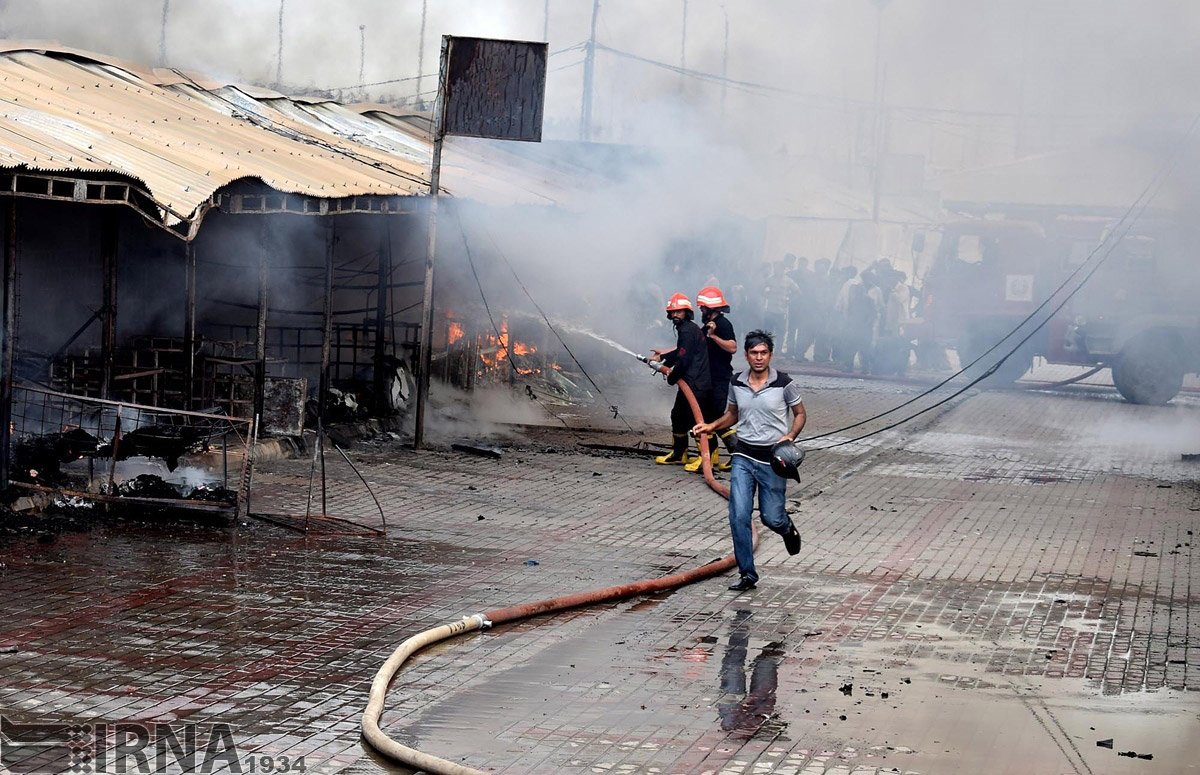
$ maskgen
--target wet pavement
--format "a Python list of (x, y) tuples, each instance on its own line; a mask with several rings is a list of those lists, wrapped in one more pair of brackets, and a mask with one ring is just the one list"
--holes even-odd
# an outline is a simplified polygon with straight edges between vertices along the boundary
[[(672, 592), (515, 623), (438, 645), (413, 659), (389, 694), (382, 728), (402, 742), (485, 771), (512, 773), (1120, 773), (1200, 771), (1200, 662), (1189, 645), (1200, 637), (1193, 534), (1200, 522), (1200, 468), (1179, 455), (1200, 450), (1200, 399), (1186, 394), (1164, 408), (1131, 407), (1098, 387), (1060, 391), (980, 392), (867, 441), (809, 454), (804, 485), (788, 490), (805, 549), (793, 559), (772, 535), (759, 548), (760, 587), (737, 596), (722, 577)], [(608, 432), (534, 431), (499, 440), (504, 455), (497, 461), (448, 451), (414, 453), (391, 441), (360, 442), (349, 453), (384, 504), (387, 538), (336, 522), (307, 535), (256, 519), (228, 527), (179, 521), (103, 521), (88, 532), (0, 537), (0, 586), (7, 600), (0, 630), (0, 707), (6, 724), (160, 722), (177, 731), (196, 724), (201, 744), (229, 724), (237, 755), (210, 761), (212, 771), (280, 770), (302, 757), (307, 772), (396, 772), (364, 751), (357, 730), (370, 679), (394, 646), (417, 631), (482, 610), (646, 578), (696, 566), (730, 550), (723, 502), (696, 477), (631, 455), (584, 455), (577, 443), (631, 444), (667, 435), (632, 433), (595, 421)], [(803, 376), (813, 433), (831, 430), (913, 397), (920, 388), (900, 383)], [(253, 498), (255, 511), (304, 511), (310, 461), (281, 459), (258, 467)], [(329, 511), (365, 526), (382, 527), (373, 501), (347, 464), (328, 458)], [(31, 772), (25, 750), (0, 737), (4, 770)], [(180, 772), (176, 758), (150, 756), (141, 771)]]

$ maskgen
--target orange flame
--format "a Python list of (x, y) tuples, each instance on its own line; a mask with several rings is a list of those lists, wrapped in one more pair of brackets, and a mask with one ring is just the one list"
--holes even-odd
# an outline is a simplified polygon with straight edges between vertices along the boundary
[(463, 327), (460, 323), (451, 321), (449, 325), (448, 334), (448, 344), (454, 344), (460, 341), (464, 336), (464, 331)]

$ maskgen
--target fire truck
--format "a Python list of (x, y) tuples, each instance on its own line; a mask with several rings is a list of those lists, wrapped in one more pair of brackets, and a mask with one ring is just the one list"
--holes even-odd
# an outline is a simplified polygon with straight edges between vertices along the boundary
[[(995, 384), (1016, 381), (1028, 370), (1038, 355), (1051, 363), (1111, 368), (1114, 386), (1125, 399), (1136, 404), (1164, 405), (1179, 393), (1187, 374), (1200, 371), (1200, 263), (1191, 257), (1196, 237), (1172, 222), (1146, 222), (1119, 229), (1109, 218), (1054, 218), (1047, 221), (990, 220), (984, 218), (947, 223), (922, 287), (918, 317), (908, 331), (923, 344), (954, 348), (966, 365), (1018, 326), (1066, 280), (1068, 285), (1034, 319), (1039, 323), (1102, 258), (1104, 263), (1073, 297), (989, 379)], [(1013, 347), (1032, 328), (1028, 325), (987, 357), (992, 362)]]

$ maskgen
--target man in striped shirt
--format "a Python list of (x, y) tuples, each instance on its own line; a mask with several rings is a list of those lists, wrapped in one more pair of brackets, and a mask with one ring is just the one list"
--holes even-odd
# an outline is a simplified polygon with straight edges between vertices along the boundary
[(777, 371), (770, 366), (774, 345), (772, 334), (752, 330), (745, 339), (745, 354), (749, 369), (734, 374), (730, 384), (726, 413), (714, 422), (697, 424), (693, 429), (694, 434), (712, 433), (737, 424), (737, 440), (733, 455), (729, 505), (729, 521), (740, 578), (730, 589), (739, 592), (754, 589), (759, 578), (754, 565), (752, 529), (752, 513), (755, 493), (757, 489), (761, 522), (782, 536), (788, 553), (795, 556), (800, 550), (801, 538), (785, 509), (786, 481), (771, 469), (772, 448), (781, 441), (794, 441), (806, 423), (806, 415), (798, 385), (785, 373)]

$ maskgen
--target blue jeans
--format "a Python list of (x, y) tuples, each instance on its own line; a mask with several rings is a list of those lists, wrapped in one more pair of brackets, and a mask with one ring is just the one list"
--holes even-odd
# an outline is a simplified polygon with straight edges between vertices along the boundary
[(729, 519), (736, 560), (742, 577), (757, 582), (758, 578), (754, 563), (752, 529), (752, 516), (755, 490), (758, 489), (760, 518), (764, 525), (780, 535), (787, 533), (791, 523), (785, 508), (786, 480), (776, 475), (769, 464), (757, 462), (740, 455), (733, 455), (732, 460), (729, 507)]

